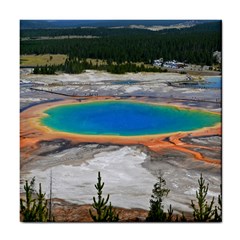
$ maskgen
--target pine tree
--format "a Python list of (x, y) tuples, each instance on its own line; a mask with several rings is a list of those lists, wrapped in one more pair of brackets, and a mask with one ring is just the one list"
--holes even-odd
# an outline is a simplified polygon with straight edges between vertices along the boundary
[[(27, 180), (24, 187), (24, 188), (26, 196), (25, 199), (20, 199), (20, 212), (22, 215), (24, 223), (25, 222), (47, 222), (48, 220), (48, 216), (47, 201), (45, 198), (45, 194), (42, 193), (41, 184), (39, 184), (39, 190), (37, 193), (34, 188), (35, 181), (35, 177), (30, 181), (30, 185)], [(37, 197), (37, 198), (32, 197), (35, 193)]]
[(163, 200), (164, 197), (168, 197), (167, 196), (170, 191), (169, 189), (165, 188), (166, 184), (166, 182), (162, 177), (158, 177), (159, 181), (155, 184), (154, 183), (154, 187), (152, 191), (153, 194), (151, 195), (152, 199), (150, 199), (150, 210), (146, 219), (147, 222), (160, 222), (171, 221), (173, 211), (171, 206), (171, 204), (167, 214), (165, 211), (164, 213), (164, 205), (162, 204)]
[(39, 66), (38, 65), (34, 68), (33, 73), (34, 74), (39, 74), (40, 72)]
[(25, 222), (34, 222), (36, 219), (36, 203), (35, 198), (34, 200), (32, 196), (34, 193), (34, 191), (35, 177), (31, 179), (30, 186), (27, 180), (24, 186), (24, 187), (26, 198), (25, 200), (21, 199), (20, 200), (20, 213), (22, 214), (24, 223)]
[(221, 190), (221, 192), (218, 196), (218, 206), (215, 206), (214, 213), (214, 217), (213, 221), (216, 222), (221, 222), (222, 220), (222, 186), (220, 186)]
[(96, 214), (95, 216), (91, 210), (89, 210), (89, 212), (92, 218), (95, 222), (117, 222), (119, 219), (119, 217), (113, 209), (111, 203), (111, 201), (109, 206), (107, 206), (107, 204), (109, 200), (109, 194), (108, 194), (106, 199), (105, 200), (102, 196), (102, 192), (104, 185), (104, 181), (102, 184), (101, 180), (101, 176), (99, 171), (98, 174), (98, 183), (94, 185), (97, 190), (97, 194), (98, 196), (97, 201), (95, 197), (93, 197), (93, 201), (94, 203), (92, 205), (95, 210), (96, 210)]
[(39, 192), (37, 194), (37, 200), (36, 213), (36, 217), (38, 222), (46, 222), (48, 220), (48, 216), (47, 201), (45, 198), (45, 193), (43, 194), (42, 192), (41, 183), (39, 183)]
[(193, 213), (194, 221), (200, 222), (204, 222), (211, 221), (214, 214), (213, 206), (214, 202), (214, 196), (212, 199), (209, 205), (206, 199), (206, 197), (208, 192), (208, 188), (209, 184), (205, 185), (205, 181), (202, 176), (202, 173), (200, 177), (199, 181), (198, 179), (199, 188), (197, 192), (196, 190), (197, 207), (194, 203), (192, 199), (191, 204), (192, 209), (193, 207)]

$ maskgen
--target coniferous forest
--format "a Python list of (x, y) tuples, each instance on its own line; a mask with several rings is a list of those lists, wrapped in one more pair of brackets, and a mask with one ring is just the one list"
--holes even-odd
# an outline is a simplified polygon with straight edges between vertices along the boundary
[[(179, 215), (175, 213), (173, 215), (173, 207), (170, 205), (167, 211), (164, 208), (163, 200), (168, 196), (170, 189), (166, 188), (166, 181), (162, 177), (158, 177), (158, 181), (154, 184), (150, 201), (150, 209), (147, 217), (142, 221), (151, 222), (188, 222), (186, 221), (195, 222), (222, 222), (222, 193), (219, 194), (216, 201), (213, 196), (209, 204), (207, 200), (208, 194), (209, 183), (205, 183), (205, 180), (201, 174), (198, 180), (198, 189), (196, 192), (196, 199), (191, 201), (192, 215), (186, 218), (183, 212)], [(52, 203), (52, 199), (45, 199), (45, 193), (42, 193), (41, 184), (39, 184), (39, 191), (37, 192), (34, 187), (35, 177), (29, 182), (27, 180), (24, 186), (25, 193), (25, 197), (20, 199), (20, 217), (23, 222), (51, 222), (55, 221), (51, 209)], [(119, 213), (114, 209), (109, 201), (109, 193), (105, 199), (103, 196), (103, 191), (104, 183), (102, 180), (100, 172), (98, 172), (98, 182), (94, 185), (97, 191), (98, 198), (93, 197), (93, 201), (92, 208), (89, 208), (89, 214), (94, 222), (119, 222)], [(37, 198), (33, 198), (35, 194)]]
[[(141, 62), (147, 64), (151, 64), (154, 59), (162, 58), (166, 61), (175, 59), (175, 60), (187, 63), (212, 66), (215, 60), (213, 56), (213, 51), (222, 51), (221, 46), (221, 22), (203, 23), (190, 28), (178, 29), (170, 29), (159, 31), (152, 31), (145, 29), (115, 28), (106, 28), (102, 27), (94, 28), (47, 29), (29, 29), (21, 30), (20, 55), (31, 54), (66, 54), (68, 58), (65, 64), (61, 66), (55, 66), (56, 69), (71, 73), (80, 73), (86, 66), (85, 58), (105, 60), (111, 68), (94, 66), (91, 67), (95, 69), (106, 70), (110, 72), (122, 73), (128, 71), (140, 71), (133, 63)], [(43, 68), (45, 72), (53, 73), (53, 69), (47, 70)], [(151, 71), (162, 71), (152, 68)], [(41, 69), (37, 69), (36, 72), (41, 73)], [(114, 67), (113, 62), (119, 66)], [(144, 71), (143, 66), (139, 67)], [(45, 36), (45, 39), (40, 38)]]

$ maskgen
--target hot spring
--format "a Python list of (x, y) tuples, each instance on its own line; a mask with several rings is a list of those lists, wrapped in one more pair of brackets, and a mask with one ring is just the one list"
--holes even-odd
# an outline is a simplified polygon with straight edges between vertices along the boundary
[(154, 104), (126, 101), (96, 101), (96, 102), (73, 104), (64, 105), (51, 108), (45, 111), (46, 116), (41, 119), (42, 124), (54, 130), (64, 132), (88, 135), (107, 135), (130, 136), (134, 136), (158, 134), (163, 134), (184, 131), (190, 131), (213, 126), (222, 120), (221, 119), (220, 115), (205, 111), (178, 108), (174, 106), (158, 105)]

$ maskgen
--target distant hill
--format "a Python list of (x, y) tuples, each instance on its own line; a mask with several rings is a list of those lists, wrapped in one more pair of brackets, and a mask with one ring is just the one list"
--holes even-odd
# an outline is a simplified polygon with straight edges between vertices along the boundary
[(20, 23), (20, 29), (37, 29), (58, 28), (65, 28), (86, 27), (119, 27), (121, 26), (126, 27), (132, 25), (142, 25), (147, 27), (148, 26), (167, 26), (179, 24), (186, 24), (190, 23), (196, 25), (194, 24), (199, 24), (213, 21), (215, 20), (21, 20)]
[[(180, 23), (176, 20), (172, 21), (168, 20), (159, 21), (135, 20), (126, 20), (110, 21), (88, 20), (68, 21), (64, 20), (60, 21), (43, 21), (27, 22), (28, 25), (45, 27), (50, 25), (55, 28), (47, 28), (21, 29), (20, 34), (20, 54), (25, 55), (36, 54), (34, 55), (49, 54), (63, 54), (68, 56), (70, 60), (91, 58), (105, 60), (110, 63), (114, 61), (118, 63), (133, 62), (133, 63), (142, 62), (147, 64), (151, 63), (156, 59), (162, 58), (166, 60), (171, 60), (176, 59), (177, 61), (201, 65), (211, 66), (216, 61), (213, 57), (213, 52), (222, 52), (221, 21), (217, 20), (213, 21), (200, 20), (194, 21), (187, 21)], [(85, 24), (85, 28), (79, 27), (72, 27), (80, 23)], [(101, 24), (108, 27), (97, 27)], [(159, 24), (165, 24), (165, 26), (161, 25), (156, 26), (157, 22)], [(63, 27), (57, 29), (55, 25)], [(114, 25), (118, 27), (109, 27)], [(72, 65), (73, 69), (76, 66)], [(24, 21), (20, 23), (24, 24)]]

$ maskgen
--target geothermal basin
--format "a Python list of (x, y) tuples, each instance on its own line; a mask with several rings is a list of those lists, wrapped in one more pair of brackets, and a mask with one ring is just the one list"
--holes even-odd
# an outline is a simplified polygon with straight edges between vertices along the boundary
[[(109, 193), (113, 205), (128, 208), (139, 208), (148, 209), (152, 189), (157, 180), (157, 176), (161, 174), (166, 180), (171, 193), (167, 199), (166, 206), (172, 203), (175, 211), (191, 211), (189, 204), (191, 199), (194, 199), (197, 187), (197, 180), (201, 174), (211, 183), (209, 197), (216, 196), (219, 192), (221, 160), (215, 158), (209, 150), (216, 146), (216, 151), (221, 140), (219, 136), (221, 117), (219, 113), (176, 105), (163, 104), (134, 100), (107, 99), (101, 100), (88, 100), (80, 102), (77, 99), (46, 103), (32, 107), (22, 112), (21, 133), (23, 137), (21, 141), (22, 155), (21, 169), (22, 179), (21, 189), (23, 189), (24, 180), (35, 176), (37, 183), (41, 182), (48, 196), (50, 173), (53, 177), (53, 197), (60, 198), (73, 203), (82, 204), (92, 203), (92, 198), (96, 193), (95, 185), (97, 178), (97, 172), (100, 171), (105, 183), (104, 195)], [(208, 144), (199, 149), (201, 141)], [(205, 152), (200, 154), (200, 150)]]

